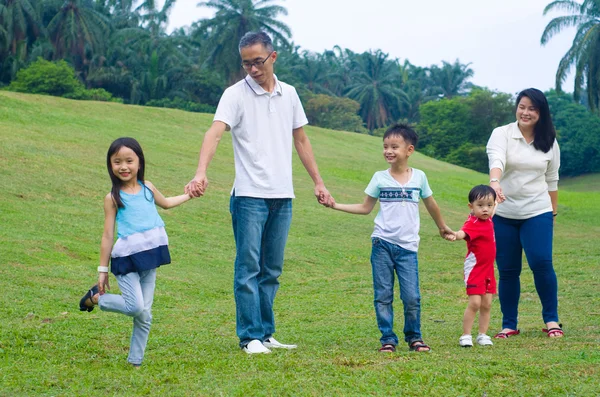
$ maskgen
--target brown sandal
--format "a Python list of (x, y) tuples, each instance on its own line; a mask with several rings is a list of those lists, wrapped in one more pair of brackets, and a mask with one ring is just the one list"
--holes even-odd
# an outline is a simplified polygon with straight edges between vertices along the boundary
[(430, 352), (431, 348), (421, 340), (417, 340), (410, 343), (409, 347), (410, 351), (421, 352)]
[(379, 349), (379, 353), (380, 352), (392, 353), (396, 351), (396, 346), (392, 344), (385, 344)]

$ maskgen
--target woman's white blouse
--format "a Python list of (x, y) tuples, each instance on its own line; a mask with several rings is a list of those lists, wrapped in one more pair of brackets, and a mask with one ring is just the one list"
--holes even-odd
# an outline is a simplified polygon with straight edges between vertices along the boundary
[(490, 169), (497, 168), (502, 171), (500, 184), (506, 200), (498, 206), (496, 213), (503, 217), (514, 219), (527, 219), (553, 210), (548, 192), (558, 190), (560, 159), (560, 148), (555, 140), (552, 148), (546, 153), (535, 149), (532, 143), (527, 143), (518, 127), (517, 122), (495, 128), (487, 144), (487, 151)]

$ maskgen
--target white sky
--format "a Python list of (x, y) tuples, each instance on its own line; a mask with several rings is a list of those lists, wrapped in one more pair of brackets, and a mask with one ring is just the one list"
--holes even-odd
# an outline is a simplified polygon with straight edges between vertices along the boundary
[[(461, 63), (470, 63), (475, 75), (471, 81), (475, 84), (513, 94), (526, 87), (534, 87), (544, 90), (554, 87), (555, 75), (559, 61), (570, 47), (576, 29), (566, 30), (557, 35), (544, 48), (540, 44), (540, 38), (546, 24), (554, 17), (566, 14), (557, 12), (543, 17), (543, 10), (550, 0), (373, 0), (366, 1), (352, 0), (281, 0), (274, 3), (286, 7), (289, 15), (279, 18), (292, 29), (292, 41), (302, 49), (318, 52), (330, 49), (335, 45), (357, 52), (380, 49), (403, 62), (406, 58), (413, 64), (420, 66), (439, 64), (442, 60), (453, 62), (458, 58)], [(170, 16), (170, 28), (188, 25), (199, 19), (213, 17), (213, 9), (195, 6), (200, 0), (178, 0)], [(563, 85), (564, 91), (572, 92), (572, 74)]]

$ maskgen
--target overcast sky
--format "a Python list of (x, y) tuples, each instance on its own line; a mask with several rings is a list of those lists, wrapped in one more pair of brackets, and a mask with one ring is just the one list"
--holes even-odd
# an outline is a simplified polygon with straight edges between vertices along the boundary
[[(457, 59), (462, 63), (470, 63), (475, 73), (472, 83), (505, 92), (515, 93), (524, 88), (535, 87), (544, 90), (553, 88), (556, 71), (559, 61), (569, 48), (575, 33), (574, 29), (566, 30), (553, 38), (544, 48), (540, 44), (540, 38), (545, 26), (553, 17), (565, 14), (557, 12), (543, 17), (543, 10), (550, 0), (372, 0), (365, 1), (350, 0), (284, 0), (274, 3), (284, 6), (288, 11), (288, 15), (279, 18), (291, 28), (293, 42), (304, 50), (320, 52), (338, 45), (356, 52), (380, 49), (403, 62), (406, 58), (413, 64), (420, 66), (440, 64), (442, 60), (453, 62)], [(170, 18), (170, 28), (188, 25), (199, 19), (213, 17), (214, 11), (206, 7), (198, 8), (196, 0), (179, 0), (172, 11)], [(564, 91), (572, 91), (573, 80), (571, 74), (563, 86)]]

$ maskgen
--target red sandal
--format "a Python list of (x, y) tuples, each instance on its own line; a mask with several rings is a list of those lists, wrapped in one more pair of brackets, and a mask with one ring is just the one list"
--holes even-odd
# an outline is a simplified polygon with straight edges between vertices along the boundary
[(520, 330), (516, 329), (518, 330), (515, 330), (507, 332), (500, 332), (495, 335), (494, 338), (499, 339), (506, 339), (510, 337), (511, 336), (519, 335), (520, 334)]
[(562, 329), (562, 324), (559, 324), (559, 326), (557, 329), (556, 327), (547, 329), (545, 328), (541, 330), (545, 333), (547, 333), (548, 337), (553, 338), (560, 338), (564, 336), (564, 333)]

